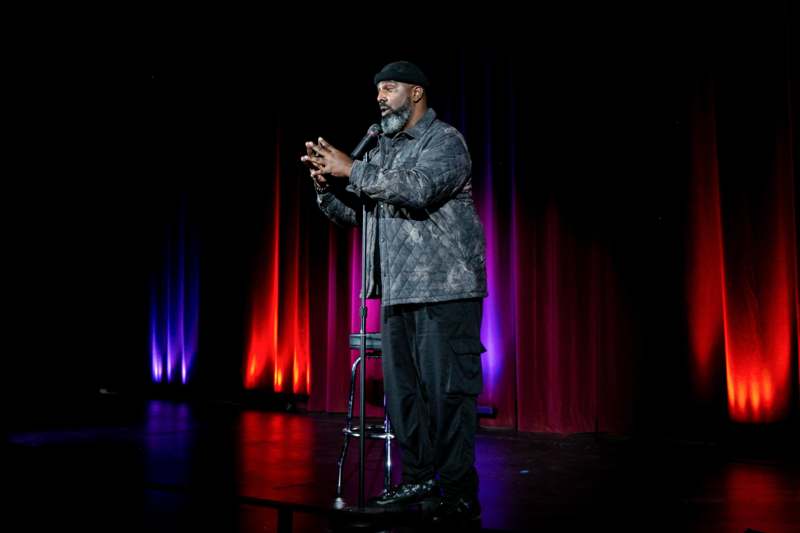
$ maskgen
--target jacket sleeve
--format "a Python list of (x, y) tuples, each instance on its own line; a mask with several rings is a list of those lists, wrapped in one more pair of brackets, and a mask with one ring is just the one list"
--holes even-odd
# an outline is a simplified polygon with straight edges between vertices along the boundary
[[(360, 214), (353, 205), (349, 205), (338, 196), (338, 192), (326, 191), (317, 193), (317, 203), (323, 213), (332, 221), (340, 225), (355, 225), (359, 224)], [(342, 194), (351, 194), (346, 192)]]
[(371, 199), (402, 207), (417, 210), (439, 203), (459, 192), (470, 177), (471, 169), (471, 159), (462, 135), (455, 128), (449, 127), (436, 134), (421, 152), (414, 167), (409, 169), (386, 169), (374, 164), (361, 161), (355, 161), (352, 168), (348, 189), (357, 194), (363, 194)]

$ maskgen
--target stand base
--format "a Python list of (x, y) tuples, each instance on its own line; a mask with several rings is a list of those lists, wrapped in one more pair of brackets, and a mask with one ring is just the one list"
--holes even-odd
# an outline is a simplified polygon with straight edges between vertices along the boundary
[(428, 499), (421, 502), (403, 506), (384, 507), (372, 506), (367, 506), (361, 509), (355, 506), (348, 506), (342, 498), (337, 498), (334, 503), (334, 512), (330, 515), (332, 530), (337, 532), (342, 531), (388, 531), (395, 527), (407, 527), (418, 528), (429, 525), (429, 518), (439, 502), (435, 499)]

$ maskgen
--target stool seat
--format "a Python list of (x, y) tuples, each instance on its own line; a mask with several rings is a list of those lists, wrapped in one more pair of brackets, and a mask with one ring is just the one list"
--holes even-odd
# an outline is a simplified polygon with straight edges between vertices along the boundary
[[(366, 341), (366, 350), (377, 351), (381, 350), (381, 336), (380, 332), (374, 332), (372, 333), (365, 333)], [(349, 335), (350, 348), (354, 350), (359, 350), (361, 346), (361, 333), (353, 333)]]

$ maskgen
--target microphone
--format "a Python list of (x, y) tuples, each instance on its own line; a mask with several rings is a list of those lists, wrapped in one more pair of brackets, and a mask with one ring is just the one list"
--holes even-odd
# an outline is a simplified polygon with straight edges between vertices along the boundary
[(370, 126), (366, 134), (362, 139), (354, 150), (350, 154), (351, 159), (357, 159), (364, 155), (368, 146), (372, 140), (376, 138), (382, 131), (380, 124), (375, 123)]

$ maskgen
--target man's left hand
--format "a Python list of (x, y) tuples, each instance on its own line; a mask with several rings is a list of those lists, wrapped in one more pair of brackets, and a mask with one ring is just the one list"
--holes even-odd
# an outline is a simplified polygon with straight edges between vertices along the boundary
[(306, 155), (301, 158), (303, 162), (311, 162), (317, 167), (311, 171), (312, 177), (327, 175), (342, 178), (350, 177), (353, 161), (348, 155), (332, 146), (326, 141), (321, 136), (318, 140), (318, 144), (306, 143), (315, 155)]

